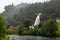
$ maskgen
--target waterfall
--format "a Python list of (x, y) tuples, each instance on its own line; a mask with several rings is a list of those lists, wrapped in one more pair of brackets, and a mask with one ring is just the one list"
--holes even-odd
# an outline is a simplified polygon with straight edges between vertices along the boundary
[(41, 13), (39, 13), (36, 18), (34, 24), (35, 25), (29, 26), (30, 29), (34, 29), (34, 26), (38, 26), (40, 23), (40, 17)]
[(38, 26), (40, 22), (40, 17), (41, 13), (39, 13), (36, 18), (34, 25), (34, 26)]

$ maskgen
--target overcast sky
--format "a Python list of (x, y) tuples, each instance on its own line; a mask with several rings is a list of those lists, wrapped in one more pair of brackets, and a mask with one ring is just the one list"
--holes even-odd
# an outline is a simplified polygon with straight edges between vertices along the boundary
[(30, 3), (41, 2), (48, 1), (46, 0), (0, 0), (0, 13), (4, 11), (4, 7), (7, 5), (9, 5), (13, 3), (15, 5), (19, 4), (23, 2), (26, 3)]

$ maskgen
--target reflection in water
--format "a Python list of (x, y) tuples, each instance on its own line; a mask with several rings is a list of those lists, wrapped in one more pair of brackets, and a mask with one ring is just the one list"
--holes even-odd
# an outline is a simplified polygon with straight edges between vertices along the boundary
[(56, 40), (56, 38), (45, 38), (47, 39), (43, 38), (39, 39), (35, 38), (30, 39), (28, 38), (23, 40)]
[(10, 40), (14, 40), (12, 39), (17, 40), (60, 40), (60, 37), (49, 38), (45, 37), (37, 36), (22, 36), (14, 35), (10, 35)]

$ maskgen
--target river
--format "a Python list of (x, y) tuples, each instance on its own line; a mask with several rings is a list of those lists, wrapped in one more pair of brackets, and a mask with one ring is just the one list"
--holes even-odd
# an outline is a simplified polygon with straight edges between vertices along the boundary
[(9, 40), (60, 40), (60, 37), (49, 38), (45, 37), (37, 36), (24, 36), (14, 35), (10, 35), (9, 34), (10, 38)]

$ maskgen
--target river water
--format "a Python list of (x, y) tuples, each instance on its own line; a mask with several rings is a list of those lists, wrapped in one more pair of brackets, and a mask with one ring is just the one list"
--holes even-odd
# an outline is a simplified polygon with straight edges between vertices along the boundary
[(49, 38), (45, 37), (37, 36), (24, 36), (14, 35), (10, 35), (9, 34), (10, 38), (9, 40), (60, 40), (60, 37)]

